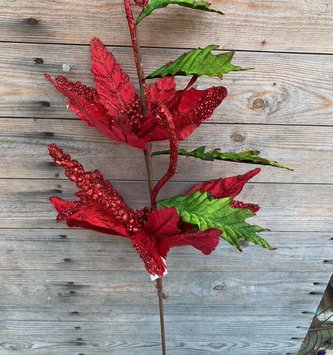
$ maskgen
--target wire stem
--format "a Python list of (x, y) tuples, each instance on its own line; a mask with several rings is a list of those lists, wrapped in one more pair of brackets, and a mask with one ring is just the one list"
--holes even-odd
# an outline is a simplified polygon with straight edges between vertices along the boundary
[(156, 281), (156, 285), (157, 293), (159, 301), (160, 324), (161, 333), (162, 351), (162, 355), (166, 355), (166, 344), (165, 335), (164, 316), (164, 311), (163, 298), (164, 300), (163, 287), (162, 278), (158, 278)]

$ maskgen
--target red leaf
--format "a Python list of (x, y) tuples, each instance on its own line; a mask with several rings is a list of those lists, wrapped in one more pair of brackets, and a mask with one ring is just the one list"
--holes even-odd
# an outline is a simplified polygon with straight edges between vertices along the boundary
[(203, 254), (208, 255), (216, 248), (218, 244), (220, 239), (221, 231), (213, 229), (202, 232), (201, 231), (191, 234), (181, 234), (173, 236), (167, 237), (163, 237), (158, 239), (158, 248), (159, 252), (162, 257), (166, 258), (167, 254), (172, 247), (176, 247), (190, 245), (201, 251)]
[(55, 197), (51, 197), (50, 200), (53, 205), (59, 213), (57, 220), (65, 219), (68, 226), (88, 229), (103, 233), (120, 236), (129, 237), (128, 232), (125, 227), (119, 224), (119, 222), (112, 218), (112, 211), (111, 211), (96, 203), (83, 204), (79, 201), (66, 201)]
[(215, 198), (234, 197), (238, 195), (242, 190), (245, 184), (253, 177), (259, 173), (262, 169), (257, 168), (252, 170), (245, 174), (226, 178), (213, 180), (196, 185), (190, 189), (187, 193), (189, 195), (193, 193), (199, 189), (202, 193), (207, 192), (211, 194)]

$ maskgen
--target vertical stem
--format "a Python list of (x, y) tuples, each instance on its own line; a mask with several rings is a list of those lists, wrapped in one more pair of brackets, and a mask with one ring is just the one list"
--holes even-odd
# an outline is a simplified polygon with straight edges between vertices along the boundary
[(164, 318), (164, 314), (163, 297), (164, 299), (163, 289), (162, 278), (158, 278), (156, 281), (156, 285), (157, 293), (159, 301), (160, 324), (161, 333), (162, 351), (162, 355), (166, 355), (166, 344), (165, 335)]
[(151, 143), (150, 145), (150, 149), (145, 151), (144, 152), (145, 164), (147, 172), (148, 180), (148, 184), (150, 196), (151, 197), (154, 186), (153, 179), (153, 170), (152, 166), (151, 147)]
[[(136, 67), (140, 90), (140, 95), (143, 115), (146, 115), (147, 111), (147, 101), (145, 92), (146, 86), (144, 78), (145, 78), (138, 39), (136, 27), (131, 6), (130, 0), (124, 0), (125, 11), (130, 32), (134, 54), (135, 63)], [(166, 355), (166, 344), (165, 333), (164, 318), (163, 295), (163, 289), (162, 280), (160, 277), (156, 282), (157, 293), (159, 302), (160, 325), (161, 331), (161, 335), (162, 355)], [(151, 196), (153, 189), (153, 172), (151, 154), (151, 143), (148, 150), (144, 151), (145, 164), (146, 166), (148, 181), (149, 192)]]

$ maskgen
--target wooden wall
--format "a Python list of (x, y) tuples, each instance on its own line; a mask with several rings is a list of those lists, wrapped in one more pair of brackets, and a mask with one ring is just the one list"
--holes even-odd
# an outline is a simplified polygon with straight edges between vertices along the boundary
[[(204, 257), (193, 249), (185, 248), (172, 251), (168, 260), (169, 274), (165, 279), (167, 343), (170, 355), (241, 354), (296, 354), (333, 270), (333, 168), (333, 2), (329, 0), (237, 0), (215, 0), (212, 5), (227, 13), (224, 17), (175, 7), (158, 11), (140, 26), (140, 36), (147, 73), (178, 56), (184, 49), (216, 43), (224, 49), (236, 49), (235, 64), (255, 67), (255, 70), (227, 75), (224, 82), (231, 94), (211, 121), (201, 127), (183, 146), (193, 148), (203, 144), (210, 148), (221, 147), (226, 150), (260, 149), (263, 155), (294, 167), (295, 173), (267, 168), (247, 186), (242, 199), (259, 203), (263, 206), (256, 222), (273, 229), (264, 236), (279, 249), (270, 252), (250, 246), (242, 254), (222, 242), (212, 257)], [(65, 100), (43, 79), (43, 73), (60, 74), (64, 63), (70, 65), (69, 78), (90, 84), (88, 40), (95, 35), (108, 44), (125, 69), (135, 79), (128, 32), (121, 0), (66, 1), (62, 0), (1, 0), (0, 5), (0, 332), (0, 354), (73, 355), (85, 354), (154, 355), (160, 352), (159, 320), (155, 290), (139, 259), (126, 240), (114, 238), (87, 231), (69, 229), (55, 222), (55, 214), (48, 202), (48, 195), (71, 197), (75, 187), (66, 180), (61, 170), (52, 166), (46, 150), (47, 143), (55, 142), (92, 169), (100, 168), (134, 207), (148, 203), (142, 153), (109, 141), (77, 119), (66, 109)], [(178, 174), (162, 194), (179, 193), (196, 181), (246, 172), (251, 167), (228, 163), (205, 163), (182, 158)], [(155, 176), (161, 175), (167, 161), (166, 156), (154, 159)], [(214, 79), (202, 79), (200, 86), (220, 83)]]

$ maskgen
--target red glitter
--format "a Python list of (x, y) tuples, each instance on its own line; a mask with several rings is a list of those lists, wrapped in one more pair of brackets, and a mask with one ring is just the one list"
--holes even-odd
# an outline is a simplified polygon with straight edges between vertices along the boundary
[(93, 172), (85, 172), (83, 166), (75, 160), (71, 159), (70, 155), (64, 153), (62, 149), (53, 144), (48, 146), (50, 155), (54, 160), (56, 165), (65, 168), (65, 174), (71, 181), (75, 182), (80, 191), (76, 194), (81, 198), (79, 202), (64, 211), (60, 214), (59, 218), (63, 219), (77, 211), (81, 207), (89, 202), (95, 202), (107, 208), (110, 215), (127, 229), (129, 233), (137, 232), (139, 230), (140, 226), (136, 218), (135, 212), (129, 207), (117, 191), (103, 176), (100, 171), (96, 170)]
[[(49, 151), (57, 166), (65, 168), (65, 175), (81, 189), (75, 194), (79, 197), (79, 201), (67, 201), (51, 196), (50, 201), (58, 212), (58, 221), (65, 219), (67, 224), (71, 227), (77, 227), (91, 229), (99, 232), (126, 237), (133, 243), (134, 247), (143, 261), (147, 270), (151, 274), (161, 277), (165, 274), (166, 268), (165, 259), (170, 248), (185, 245), (191, 245), (206, 254), (211, 253), (218, 244), (220, 232), (215, 230), (194, 233), (181, 221), (176, 209), (164, 208), (158, 211), (153, 211), (148, 207), (141, 208), (134, 212), (125, 202), (116, 189), (106, 180), (99, 171), (86, 172), (81, 164), (52, 143), (49, 147)], [(165, 113), (161, 106), (161, 114)]]
[(227, 90), (224, 86), (214, 87), (204, 90), (197, 90), (191, 87), (196, 78), (190, 80), (189, 84), (184, 90), (176, 91), (175, 81), (173, 77), (163, 78), (147, 88), (145, 86), (144, 74), (140, 55), (137, 45), (137, 39), (134, 20), (129, 0), (125, 0), (126, 9), (133, 46), (137, 71), (140, 78), (141, 90), (141, 97), (137, 94), (133, 85), (111, 53), (107, 51), (102, 42), (95, 37), (91, 42), (91, 49), (92, 63), (91, 68), (94, 78), (96, 89), (88, 87), (78, 82), (74, 83), (62, 76), (58, 76), (53, 80), (49, 75), (45, 75), (47, 80), (68, 99), (68, 107), (90, 126), (94, 127), (111, 140), (125, 143), (142, 150), (149, 150), (148, 142), (169, 140), (169, 132), (166, 125), (160, 125), (154, 109), (155, 105), (163, 104), (173, 117), (177, 139), (184, 140), (205, 120), (209, 118), (227, 95)]
[(153, 189), (151, 196), (151, 205), (154, 207), (156, 204), (156, 199), (157, 195), (160, 190), (171, 178), (176, 172), (178, 160), (178, 142), (176, 134), (176, 130), (173, 118), (170, 113), (168, 109), (162, 104), (156, 104), (155, 115), (157, 119), (159, 126), (167, 129), (169, 135), (170, 149), (170, 153), (169, 166), (167, 171), (164, 175), (158, 182)]
[(140, 7), (144, 7), (148, 4), (148, 0), (134, 0), (135, 4)]
[(236, 208), (246, 209), (250, 210), (255, 214), (260, 210), (260, 206), (256, 204), (249, 203), (245, 203), (240, 201), (235, 200), (231, 202), (231, 207)]
[[(198, 190), (202, 192), (207, 192), (215, 198), (235, 197), (241, 192), (245, 184), (253, 177), (258, 174), (261, 170), (258, 168), (256, 168), (243, 175), (240, 175), (226, 178), (213, 180), (196, 185), (190, 189), (187, 193), (187, 195), (191, 194)], [(260, 209), (260, 205), (250, 203), (246, 203), (239, 201), (233, 200), (230, 207), (237, 208), (248, 209), (252, 211), (253, 213), (257, 213)]]

